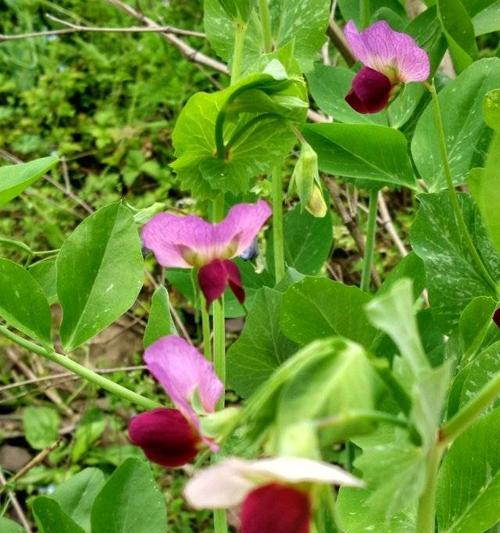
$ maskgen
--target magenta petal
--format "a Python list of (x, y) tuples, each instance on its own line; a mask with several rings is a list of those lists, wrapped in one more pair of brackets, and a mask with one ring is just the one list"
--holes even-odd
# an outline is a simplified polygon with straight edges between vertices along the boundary
[(498, 308), (494, 313), (492, 319), (499, 329), (500, 327), (500, 308)]
[(209, 413), (214, 411), (218, 400), (223, 392), (223, 386), (216, 374), (211, 363), (204, 358), (197, 349), (189, 344), (182, 338), (175, 336), (168, 336), (160, 339), (147, 348), (144, 355), (144, 360), (149, 370), (161, 384), (176, 406), (192, 423), (196, 428), (198, 424), (198, 418), (191, 405), (192, 397), (196, 392), (204, 410)]
[(206, 300), (207, 306), (208, 308), (212, 302), (223, 296), (226, 287), (228, 282), (226, 269), (223, 261), (219, 259), (216, 259), (199, 269), (198, 276), (198, 280), (200, 288)]
[(180, 412), (174, 409), (158, 408), (135, 416), (131, 421), (128, 428), (129, 438), (134, 445), (141, 447), (149, 460), (166, 467), (176, 467), (181, 466), (191, 461), (196, 457), (201, 440), (199, 434)]
[(303, 492), (291, 487), (277, 484), (268, 484), (260, 487), (250, 492), (243, 502), (240, 515), (241, 521), (241, 533), (310, 533), (311, 507), (309, 496)]
[(224, 260), (224, 266), (226, 271), (227, 277), (227, 281), (232, 291), (239, 302), (239, 303), (243, 305), (245, 298), (245, 292), (243, 287), (240, 273), (238, 267), (234, 262), (229, 260)]
[(220, 248), (226, 249), (229, 247), (230, 251), (230, 255), (216, 255), (221, 259), (227, 259), (238, 256), (246, 250), (253, 242), (264, 224), (271, 215), (272, 211), (266, 201), (260, 199), (257, 203), (253, 204), (246, 203), (238, 204), (232, 207), (225, 219), (216, 226), (216, 240)]
[(390, 77), (393, 83), (403, 82), (401, 83), (424, 81), (430, 76), (430, 65), (427, 53), (417, 45), (413, 38), (406, 34), (392, 30), (386, 21), (380, 21), (375, 23), (362, 32), (358, 31), (354, 22), (349, 20), (344, 29), (345, 36), (356, 58), (366, 66), (383, 73)]
[(357, 111), (361, 113), (375, 113), (381, 111), (388, 103), (392, 87), (390, 80), (383, 74), (368, 67), (363, 67), (355, 76), (352, 83), (352, 88), (346, 97), (346, 101)]

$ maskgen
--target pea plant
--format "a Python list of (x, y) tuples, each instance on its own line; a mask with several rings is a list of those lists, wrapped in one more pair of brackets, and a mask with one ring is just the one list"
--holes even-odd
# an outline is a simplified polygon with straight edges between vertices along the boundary
[[(500, 29), (497, 1), (427, 0), (417, 14), (397, 0), (341, 0), (332, 7), (328, 0), (204, 0), (204, 26), (210, 46), (228, 65), (231, 80), (220, 90), (193, 94), (180, 112), (172, 136), (176, 156), (171, 165), (198, 214), (187, 214), (154, 205), (139, 211), (122, 201), (103, 207), (81, 222), (58, 250), (28, 267), (0, 258), (0, 334), (34, 355), (57, 364), (136, 408), (137, 414), (129, 422), (128, 437), (149, 461), (168, 469), (183, 467), (186, 473), (185, 500), (192, 508), (213, 510), (213, 532), (224, 533), (233, 528), (244, 533), (380, 533), (477, 533), (497, 531), (500, 515), (500, 408), (500, 59), (479, 53), (477, 41)], [(106, 478), (98, 469), (83, 470), (52, 493), (34, 498), (31, 509), (42, 533), (162, 533), (168, 528), (164, 499), (146, 459), (130, 458)], [(145, 273), (155, 281), (144, 340), (144, 364), (168, 395), (159, 403), (92, 370), (78, 360), (78, 350), (130, 309), (137, 300), (145, 279)], [(324, 268), (333, 244), (333, 220), (326, 189), (342, 183), (368, 202), (359, 287), (331, 279)], [(376, 269), (377, 214), (382, 194), (398, 189), (416, 200), (409, 231), (410, 249), (380, 286)], [(0, 205), (10, 202), (57, 164), (57, 155), (0, 169)], [(172, 319), (171, 286), (184, 293), (194, 306), (199, 344), (184, 336), (181, 322)], [(236, 338), (225, 333), (226, 318), (244, 317), (244, 327)], [(328, 32), (334, 47), (335, 63), (320, 60)], [(52, 322), (50, 304), (63, 310), (60, 326)], [(1, 531), (18, 532), (16, 524), (0, 518)]]

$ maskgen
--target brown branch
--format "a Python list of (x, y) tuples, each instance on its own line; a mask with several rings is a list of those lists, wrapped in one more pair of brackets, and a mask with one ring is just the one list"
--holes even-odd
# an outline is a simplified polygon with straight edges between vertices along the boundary
[(401, 256), (404, 257), (408, 255), (408, 251), (405, 246), (403, 242), (399, 236), (395, 228), (386, 203), (382, 193), (380, 193), (378, 200), (378, 208), (381, 218), (381, 225), (386, 228), (389, 234), (397, 248)]
[[(329, 177), (325, 177), (325, 182), (332, 198), (335, 207), (344, 224), (348, 230), (355, 243), (358, 250), (361, 256), (364, 256), (365, 244), (363, 235), (358, 227), (356, 222), (345, 207), (341, 199), (339, 186)], [(371, 276), (376, 287), (381, 287), (381, 281), (378, 273), (374, 267), (372, 267)]]
[[(17, 515), (22, 525), (25, 529), (27, 533), (33, 533), (29, 522), (26, 517), (20, 504), (16, 497), (14, 492), (11, 490), (7, 490), (7, 493), (10, 499), (15, 512)], [(0, 468), (0, 487), (4, 487), (8, 484)]]
[(342, 31), (336, 23), (333, 18), (331, 18), (327, 29), (327, 33), (330, 39), (333, 43), (346, 62), (348, 66), (352, 66), (356, 63), (356, 59), (351, 51)]

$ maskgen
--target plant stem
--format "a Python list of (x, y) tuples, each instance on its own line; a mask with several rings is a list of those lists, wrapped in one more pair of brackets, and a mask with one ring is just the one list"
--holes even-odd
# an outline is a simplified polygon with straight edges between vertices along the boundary
[(235, 30), (234, 47), (232, 59), (231, 70), (231, 86), (239, 79), (241, 72), (241, 65), (245, 38), (247, 26), (244, 22), (240, 21), (235, 21)]
[(371, 273), (374, 254), (376, 227), (376, 222), (378, 202), (378, 189), (376, 190), (371, 190), (369, 198), (369, 209), (367, 227), (365, 249), (363, 267), (360, 287), (364, 292), (369, 292), (370, 288)]
[(259, 8), (260, 18), (262, 29), (263, 40), (264, 48), (265, 52), (271, 52), (273, 47), (271, 25), (269, 8), (268, 4), (268, 0), (259, 0)]
[(132, 391), (102, 376), (72, 360), (66, 356), (44, 347), (40, 346), (25, 339), (14, 333), (4, 326), (0, 324), (0, 333), (20, 346), (49, 360), (56, 363), (84, 379), (121, 398), (146, 409), (152, 409), (159, 406), (158, 403)]
[(431, 449), (427, 457), (426, 482), (424, 490), (420, 498), (417, 515), (416, 533), (434, 533), (435, 529), (435, 514), (436, 496), (437, 480), (440, 462), (445, 449), (442, 444), (436, 443)]
[(473, 260), (482, 276), (487, 283), (493, 290), (495, 295), (499, 295), (497, 285), (489, 273), (474, 244), (464, 219), (460, 206), (457, 193), (454, 186), (448, 159), (446, 140), (439, 99), (434, 83), (430, 84), (425, 83), (432, 97), (434, 120), (439, 142), (439, 148), (448, 190), (450, 200), (455, 216), (456, 220)]
[(277, 284), (285, 275), (284, 237), (283, 222), (283, 187), (282, 180), (281, 165), (276, 165), (272, 172), (272, 184), (273, 236), (273, 248), (274, 256), (275, 278)]
[(369, 25), (370, 19), (370, 0), (360, 0), (360, 10), (361, 28), (364, 29)]
[(211, 344), (210, 319), (208, 310), (206, 304), (205, 298), (200, 298), (201, 310), (202, 325), (203, 345), (204, 352), (205, 358), (209, 361), (213, 361), (212, 356)]
[(470, 426), (487, 406), (500, 396), (500, 372), (477, 394), (475, 398), (466, 404), (464, 408), (448, 421), (440, 430), (440, 441), (447, 444), (454, 440)]

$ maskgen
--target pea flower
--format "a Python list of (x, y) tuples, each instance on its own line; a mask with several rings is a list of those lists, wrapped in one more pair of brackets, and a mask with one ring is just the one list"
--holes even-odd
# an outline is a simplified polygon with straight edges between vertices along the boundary
[(188, 216), (182, 217), (168, 213), (158, 214), (145, 225), (142, 232), (142, 237), (145, 247), (152, 250), (158, 262), (164, 267), (197, 268), (199, 284), (209, 306), (212, 302), (222, 296), (228, 285), (240, 303), (244, 302), (245, 296), (238, 267), (231, 259), (241, 254), (250, 247), (262, 227), (271, 214), (271, 209), (265, 201), (261, 200), (254, 204), (238, 204), (232, 207), (224, 220), (217, 224), (210, 223), (196, 216)]
[(128, 430), (131, 442), (142, 448), (149, 460), (163, 466), (172, 467), (180, 466), (194, 459), (202, 447), (207, 446), (216, 452), (218, 448), (214, 441), (202, 435), (200, 428), (200, 422), (196, 409), (205, 413), (214, 413), (217, 402), (223, 392), (223, 385), (216, 375), (212, 365), (195, 348), (179, 337), (173, 335), (159, 339), (145, 350), (144, 359), (148, 369), (163, 387), (170, 397), (176, 408), (158, 408), (139, 414), (131, 420)]
[(251, 461), (234, 458), (230, 458), (197, 473), (187, 484), (184, 493), (189, 504), (196, 509), (211, 508), (232, 508), (240, 506), (240, 533), (309, 533), (313, 507), (312, 496), (312, 488), (318, 484), (331, 484), (355, 487), (364, 487), (363, 482), (337, 466), (304, 458), (286, 457), (278, 457)]
[(356, 58), (364, 65), (354, 78), (352, 84), (352, 88), (345, 98), (352, 108), (361, 113), (375, 113), (382, 110), (397, 93), (401, 85), (411, 82), (423, 82), (429, 77), (430, 71), (429, 59), (426, 52), (418, 46), (412, 37), (404, 33), (393, 31), (386, 21), (380, 21), (375, 23), (362, 32), (358, 31), (354, 22), (349, 20), (344, 29), (345, 36)]

